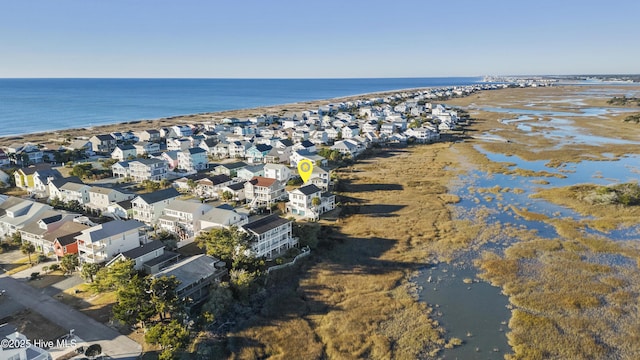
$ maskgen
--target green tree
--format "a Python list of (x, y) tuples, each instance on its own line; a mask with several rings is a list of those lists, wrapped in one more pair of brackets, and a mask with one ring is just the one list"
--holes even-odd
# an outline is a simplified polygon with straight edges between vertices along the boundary
[(251, 255), (248, 255), (249, 251), (249, 245), (250, 235), (233, 226), (228, 228), (219, 228), (213, 229), (206, 233), (199, 234), (195, 241), (199, 247), (205, 249), (208, 255), (211, 255), (229, 264), (234, 268), (252, 261)]
[(175, 291), (181, 282), (174, 276), (169, 277), (163, 276), (151, 279), (149, 286), (149, 291), (151, 295), (150, 300), (161, 320), (164, 320), (167, 312), (172, 313), (178, 309), (180, 304), (179, 299)]
[(229, 191), (224, 191), (223, 193), (222, 191), (221, 197), (223, 201), (229, 201), (233, 199), (233, 193)]
[(10, 236), (10, 240), (12, 244), (17, 246), (22, 244), (22, 237), (20, 232), (15, 232)]
[(295, 222), (293, 226), (292, 232), (294, 237), (298, 237), (301, 245), (304, 246), (308, 246), (312, 249), (316, 248), (319, 241), (320, 225), (316, 223), (299, 223)]
[(32, 243), (28, 242), (24, 242), (21, 246), (20, 248), (23, 254), (28, 255), (29, 262), (30, 266), (32, 263), (31, 258), (31, 254), (35, 252), (35, 247)]
[(311, 204), (315, 207), (317, 208), (318, 207), (321, 205), (321, 199), (319, 197), (315, 197), (313, 198), (312, 199)]
[(220, 318), (226, 313), (233, 302), (233, 294), (230, 288), (228, 283), (222, 283), (217, 286), (211, 288), (207, 302), (203, 305), (202, 309), (202, 313), (210, 315), (209, 322)]
[(248, 301), (249, 296), (252, 292), (258, 273), (254, 272), (250, 272), (244, 269), (232, 269), (230, 272), (230, 281), (231, 287), (235, 294), (238, 299), (244, 302)]
[(101, 267), (97, 264), (93, 263), (84, 263), (82, 266), (81, 271), (81, 275), (84, 279), (90, 281), (88, 282), (92, 282), (94, 281), (94, 277), (97, 273)]
[(157, 182), (150, 180), (143, 180), (141, 184), (145, 189), (146, 190), (150, 192), (159, 190), (160, 188), (160, 184)]
[(93, 167), (92, 165), (88, 163), (83, 163), (85, 164), (78, 164), (74, 165), (71, 172), (69, 173), (73, 176), (76, 176), (80, 178), (86, 178), (92, 175), (93, 175), (93, 170), (92, 172)]
[(169, 187), (170, 185), (171, 187), (171, 182), (169, 180), (165, 179), (161, 179), (159, 183), (160, 187), (164, 189)]
[(187, 328), (176, 320), (172, 320), (169, 324), (156, 324), (148, 329), (145, 335), (145, 342), (152, 344), (159, 344), (163, 350), (158, 359), (164, 360), (175, 359), (178, 350), (187, 346), (189, 341), (189, 332)]
[(196, 188), (197, 184), (193, 179), (188, 179), (187, 181), (187, 185), (192, 192), (195, 188)]
[(108, 267), (104, 267), (99, 270), (94, 277), (94, 281), (91, 285), (92, 289), (97, 292), (108, 290), (117, 290), (117, 289), (125, 286), (132, 279), (136, 272), (134, 268), (134, 264), (133, 260), (126, 260), (120, 261), (114, 263)]
[(60, 267), (63, 272), (63, 274), (72, 273), (79, 264), (78, 258), (77, 254), (68, 254), (63, 257), (60, 261)]
[(116, 290), (116, 303), (111, 310), (114, 318), (128, 325), (133, 325), (140, 322), (145, 326), (145, 323), (151, 319), (156, 313), (154, 306), (151, 301), (151, 296), (147, 289), (147, 278), (141, 278), (136, 274), (131, 279)]

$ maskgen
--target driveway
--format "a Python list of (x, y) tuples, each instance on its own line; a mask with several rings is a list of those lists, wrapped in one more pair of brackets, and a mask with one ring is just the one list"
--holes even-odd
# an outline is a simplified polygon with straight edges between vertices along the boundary
[(69, 330), (73, 329), (76, 335), (88, 343), (100, 343), (104, 353), (115, 359), (136, 359), (141, 353), (142, 348), (139, 344), (109, 327), (56, 300), (45, 293), (33, 288), (22, 282), (2, 274), (0, 278), (0, 289), (5, 289), (6, 293), (2, 296), (7, 296), (24, 307), (31, 309), (61, 327)]

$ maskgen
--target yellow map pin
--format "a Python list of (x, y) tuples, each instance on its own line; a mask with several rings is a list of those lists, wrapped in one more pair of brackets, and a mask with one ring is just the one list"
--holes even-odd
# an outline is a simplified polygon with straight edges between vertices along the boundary
[(313, 163), (309, 160), (307, 159), (303, 159), (297, 163), (297, 168), (300, 176), (305, 183), (309, 180), (312, 174), (313, 170)]

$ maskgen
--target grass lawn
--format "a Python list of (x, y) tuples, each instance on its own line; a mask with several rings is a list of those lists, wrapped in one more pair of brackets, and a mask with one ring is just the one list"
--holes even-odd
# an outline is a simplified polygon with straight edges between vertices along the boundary
[(91, 317), (100, 322), (104, 323), (108, 322), (111, 316), (111, 307), (115, 304), (116, 298), (115, 292), (107, 292), (96, 294), (89, 290), (88, 284), (81, 284), (68, 289), (55, 296), (58, 300)]
[[(8, 275), (12, 275), (21, 271), (28, 269), (33, 266), (29, 263), (29, 257), (25, 257), (13, 263), (5, 265), (5, 267), (9, 270), (5, 273)], [(34, 255), (32, 255), (32, 263), (34, 259)]]

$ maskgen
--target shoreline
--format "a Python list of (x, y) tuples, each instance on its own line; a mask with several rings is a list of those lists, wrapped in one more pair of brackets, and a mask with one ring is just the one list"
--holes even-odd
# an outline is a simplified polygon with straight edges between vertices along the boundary
[[(486, 83), (478, 82), (470, 85), (454, 85), (410, 88), (406, 88), (365, 93), (329, 98), (302, 101), (246, 108), (242, 108), (208, 112), (176, 115), (150, 119), (135, 119), (85, 127), (76, 127), (46, 130), (27, 133), (0, 136), (0, 146), (6, 146), (14, 142), (28, 142), (38, 144), (49, 144), (54, 142), (50, 138), (42, 139), (48, 136), (63, 136), (67, 134), (76, 137), (92, 135), (96, 133), (109, 133), (119, 131), (134, 131), (186, 123), (203, 123), (207, 121), (212, 121), (226, 117), (250, 117), (281, 112), (300, 112), (320, 106), (338, 102), (361, 100), (373, 96), (387, 96), (405, 92), (429, 91), (435, 89), (472, 86), (482, 85)], [(120, 128), (124, 125), (128, 126), (126, 130)]]

